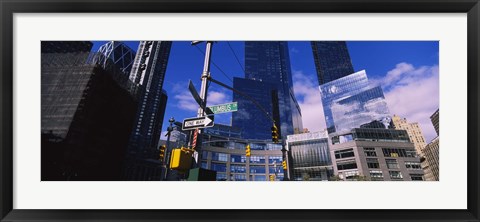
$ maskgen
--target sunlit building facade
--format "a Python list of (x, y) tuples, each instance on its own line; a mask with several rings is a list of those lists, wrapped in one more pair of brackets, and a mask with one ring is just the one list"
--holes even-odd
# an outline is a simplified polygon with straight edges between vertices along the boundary
[(425, 146), (422, 151), (423, 155), (422, 162), (422, 166), (425, 171), (425, 176), (426, 180), (431, 181), (439, 181), (439, 139), (439, 110), (437, 110), (430, 118), (433, 125), (437, 133), (437, 137), (433, 139), (430, 143)]
[(335, 176), (340, 180), (358, 180), (381, 181), (407, 181), (424, 180), (424, 172), (421, 166), (420, 157), (415, 150), (414, 144), (410, 142), (408, 133), (404, 130), (365, 128), (356, 128), (347, 133), (338, 133), (330, 134), (331, 140), (330, 152)]
[(287, 136), (286, 147), (290, 156), (288, 164), (290, 166), (291, 180), (300, 181), (326, 181), (333, 175), (333, 171), (328, 142), (328, 136), (326, 132), (315, 132), (311, 133), (306, 133), (291, 135)]
[(409, 136), (411, 142), (413, 142), (415, 146), (415, 148), (418, 154), (423, 155), (422, 151), (426, 144), (422, 131), (418, 123), (416, 122), (412, 123), (408, 123), (406, 119), (407, 118), (402, 118), (396, 115), (393, 115), (392, 120), (393, 123), (395, 127), (395, 129), (406, 130)]
[(384, 123), (385, 128), (389, 128), (391, 120), (389, 112), (382, 89), (369, 83), (366, 72), (363, 70), (335, 80), (319, 86), (320, 90), (324, 112), (328, 133), (347, 131), (356, 128), (374, 121), (379, 121)]

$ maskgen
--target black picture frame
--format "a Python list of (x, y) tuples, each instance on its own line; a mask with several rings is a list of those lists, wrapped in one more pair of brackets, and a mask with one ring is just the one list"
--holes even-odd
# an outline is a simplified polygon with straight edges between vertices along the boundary
[[(478, 150), (480, 137), (478, 133), (479, 121), (479, 58), (479, 23), (480, 5), (478, 0), (339, 0), (335, 1), (327, 0), (258, 0), (254, 1), (238, 0), (145, 0), (141, 1), (129, 0), (87, 0), (83, 1), (51, 0), (0, 0), (1, 20), (1, 39), (0, 43), (1, 53), (0, 67), (2, 72), (0, 78), (1, 93), (0, 178), (0, 221), (152, 221), (222, 221), (226, 220), (243, 221), (298, 221), (299, 219), (317, 221), (479, 221), (479, 163), (480, 158)], [(417, 13), (467, 13), (468, 33), (468, 150), (468, 201), (466, 210), (27, 210), (13, 209), (13, 128), (13, 17), (14, 13), (82, 13), (80, 12), (99, 13), (126, 13), (130, 12), (145, 13), (159, 12), (164, 13), (178, 12), (183, 13), (200, 13), (204, 12), (241, 13), (247, 12), (262, 13), (294, 12), (301, 13)], [(187, 201), (191, 204), (202, 204), (197, 201)], [(284, 202), (293, 206), (295, 203)], [(446, 201), (441, 198), (439, 193), (439, 200)]]

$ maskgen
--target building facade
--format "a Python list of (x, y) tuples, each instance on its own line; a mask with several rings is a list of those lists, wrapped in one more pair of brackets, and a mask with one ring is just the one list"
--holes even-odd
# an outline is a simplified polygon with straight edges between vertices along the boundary
[(422, 166), (425, 172), (425, 176), (426, 180), (431, 181), (439, 181), (439, 110), (437, 110), (430, 118), (433, 125), (437, 133), (437, 137), (433, 139), (430, 143), (426, 145), (422, 151), (423, 155), (422, 162)]
[(121, 86), (115, 77), (115, 73), (122, 71), (115, 69), (105, 69), (96, 62), (97, 53), (91, 53), (84, 47), (93, 45), (89, 42), (42, 42), (42, 50), (41, 61), (41, 181), (50, 181), (74, 180), (81, 181), (114, 181), (121, 180), (122, 166), (128, 143), (128, 138), (131, 131), (137, 105), (133, 96)]
[(118, 41), (110, 41), (105, 44), (99, 47), (100, 48), (96, 51), (104, 55), (98, 58), (99, 59), (98, 63), (102, 65), (105, 68), (109, 63), (105, 60), (110, 59), (116, 67), (122, 71), (125, 75), (129, 76), (135, 57), (135, 51), (122, 42)]
[(406, 130), (409, 136), (411, 142), (413, 142), (416, 150), (419, 155), (423, 156), (422, 150), (426, 145), (425, 139), (421, 129), (418, 123), (416, 122), (412, 123), (408, 123), (406, 119), (407, 118), (402, 118), (396, 115), (392, 116), (392, 121), (396, 129), (402, 130)]
[[(250, 98), (246, 98), (246, 97), (237, 93), (233, 93), (233, 101), (237, 102), (238, 106), (238, 111), (232, 113), (232, 126), (243, 130), (242, 135), (243, 138), (252, 139), (267, 139), (271, 137), (272, 120), (265, 113), (266, 111), (273, 117), (277, 123), (280, 122), (278, 111), (278, 93), (276, 85), (270, 83), (254, 80), (234, 77), (233, 82), (234, 88), (249, 96)], [(265, 112), (264, 112), (250, 99), (251, 97), (265, 109)]]
[[(272, 86), (265, 86), (269, 89), (258, 89), (256, 85), (244, 85), (240, 91), (257, 100), (255, 96), (259, 93), (265, 94), (265, 101), (258, 101), (262, 106), (271, 107), (266, 109), (274, 118), (278, 119), (277, 123), (282, 139), (288, 135), (301, 132), (303, 129), (300, 108), (294, 94), (288, 47), (288, 42), (264, 41), (247, 41), (245, 44), (245, 78), (249, 80), (270, 84)], [(265, 127), (262, 125), (255, 125), (248, 128), (251, 134), (244, 134), (245, 138), (250, 139), (266, 139), (271, 138), (271, 135), (264, 135)], [(232, 113), (232, 125), (239, 128), (247, 124), (251, 125), (252, 121), (246, 117), (245, 113), (237, 113)], [(258, 108), (248, 110), (248, 114), (254, 116), (265, 116), (264, 119), (268, 119), (263, 112)], [(239, 108), (244, 107), (244, 103), (249, 103), (244, 99), (240, 99), (241, 96), (234, 92), (234, 100), (239, 99), (238, 104)], [(270, 99), (271, 89), (275, 89), (273, 93), (274, 100), (278, 101), (278, 109), (275, 108), (276, 104), (272, 104), (272, 99)], [(249, 138), (249, 136), (254, 136), (254, 138)], [(270, 120), (269, 127), (272, 125)], [(271, 131), (268, 128), (267, 133)]]
[(406, 130), (355, 128), (350, 133), (331, 134), (330, 151), (334, 172), (338, 180), (360, 180), (383, 181), (401, 181), (424, 180), (424, 173), (421, 167), (420, 158), (415, 149), (414, 144), (410, 142)]
[[(223, 132), (214, 133), (215, 129), (208, 128), (209, 130), (202, 134), (202, 145), (200, 153), (200, 168), (213, 170), (217, 172), (217, 180), (236, 181), (268, 181), (272, 174), (276, 180), (283, 180), (284, 174), (282, 166), (282, 148), (281, 144), (274, 144), (267, 140), (246, 140), (227, 136), (225, 135), (241, 131), (232, 127), (231, 132), (225, 129), (229, 127), (224, 125), (218, 128)], [(247, 145), (251, 146), (251, 156), (247, 157), (245, 154)]]
[(366, 72), (363, 70), (332, 81), (319, 86), (328, 133), (347, 131), (365, 124), (375, 121), (384, 122), (385, 128), (389, 127), (391, 119), (383, 92), (380, 86), (375, 86), (369, 83)]
[(346, 43), (347, 42), (341, 41), (312, 41), (311, 43), (313, 54), (313, 56), (316, 68), (319, 85), (322, 85), (329, 82), (346, 76), (354, 73), (354, 71)]
[(291, 177), (289, 179), (297, 181), (326, 181), (333, 175), (333, 171), (328, 142), (328, 136), (326, 132), (314, 132), (312, 133), (305, 133), (287, 136), (286, 147), (290, 156), (288, 166), (290, 166), (289, 170)]
[(438, 137), (439, 133), (439, 109), (437, 109), (437, 111), (432, 114), (432, 116), (430, 118), (433, 125), (437, 134)]
[[(163, 90), (163, 84), (172, 42), (166, 41), (140, 41), (134, 62), (128, 79), (132, 82), (130, 92), (135, 95), (138, 101), (138, 106), (135, 120), (133, 122), (134, 127), (130, 137), (125, 174), (125, 180), (152, 180), (159, 178), (160, 164), (155, 155), (158, 149), (158, 143), (162, 129), (163, 122), (167, 99), (166, 91)], [(148, 173), (155, 173), (154, 175)]]

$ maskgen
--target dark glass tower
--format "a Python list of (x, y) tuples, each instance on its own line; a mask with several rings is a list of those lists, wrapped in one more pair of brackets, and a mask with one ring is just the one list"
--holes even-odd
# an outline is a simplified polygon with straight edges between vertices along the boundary
[[(89, 53), (92, 44), (88, 42), (42, 42), (41, 67), (41, 180), (46, 181), (75, 180), (86, 181), (104, 181), (121, 180), (123, 162), (133, 121), (135, 116), (136, 104), (134, 99), (115, 77), (121, 71), (112, 66), (107, 70), (94, 61), (98, 54)], [(110, 59), (106, 61), (113, 63)]]
[(138, 100), (138, 107), (133, 129), (130, 139), (127, 159), (128, 158), (125, 175), (127, 180), (158, 180), (160, 172), (159, 168), (160, 164), (155, 155), (159, 142), (167, 100), (166, 92), (162, 89), (167, 65), (172, 42), (166, 41), (141, 41), (139, 45), (129, 78), (132, 83), (130, 90)]
[(329, 82), (337, 79), (351, 74), (354, 72), (352, 64), (348, 50), (345, 41), (312, 41), (311, 43), (319, 84), (322, 85)]
[[(303, 131), (302, 122), (300, 109), (294, 95), (292, 78), (288, 48), (288, 42), (257, 41), (247, 41), (245, 44), (245, 78), (252, 81), (249, 83), (237, 79), (233, 86), (241, 87), (241, 91), (255, 99), (266, 108), (269, 113), (273, 116), (280, 127), (280, 133), (283, 139), (288, 135)], [(257, 117), (256, 122), (247, 118), (239, 112), (231, 114), (233, 118), (232, 125), (243, 129), (250, 132), (243, 132), (243, 137), (249, 139), (271, 139), (270, 127), (272, 125), (266, 116), (262, 121), (261, 116), (265, 116), (261, 110), (255, 107), (246, 110), (248, 115)], [(238, 102), (239, 110), (249, 106), (247, 101), (240, 96), (234, 93), (234, 100)], [(256, 138), (249, 138), (251, 136)]]

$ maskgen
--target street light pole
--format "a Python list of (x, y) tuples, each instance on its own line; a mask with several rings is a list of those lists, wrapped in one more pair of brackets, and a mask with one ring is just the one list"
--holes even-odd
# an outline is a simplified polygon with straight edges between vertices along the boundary
[[(206, 41), (206, 47), (204, 65), (203, 71), (201, 76), (202, 84), (201, 82), (200, 96), (202, 103), (199, 108), (197, 113), (197, 117), (203, 117), (205, 112), (204, 108), (206, 108), (207, 100), (207, 87), (208, 79), (210, 76), (210, 68), (211, 56), (213, 41)], [(202, 130), (198, 128), (197, 135), (197, 139), (201, 137)], [(196, 165), (198, 165), (198, 154), (197, 152), (194, 158), (195, 158)], [(190, 44), (194, 45), (200, 43), (200, 41), (194, 41)], [(191, 146), (193, 141), (189, 141)], [(195, 131), (191, 131), (191, 134), (192, 134)], [(193, 135), (192, 135), (191, 136), (193, 140)]]
[(164, 160), (164, 167), (165, 171), (164, 172), (164, 176), (163, 180), (167, 180), (169, 172), (170, 159), (172, 148), (171, 150), (170, 141), (170, 137), (171, 133), (173, 130), (173, 124), (175, 121), (175, 120), (172, 116), (169, 120), (170, 125), (169, 126), (167, 129), (167, 147), (166, 156), (166, 160)]

